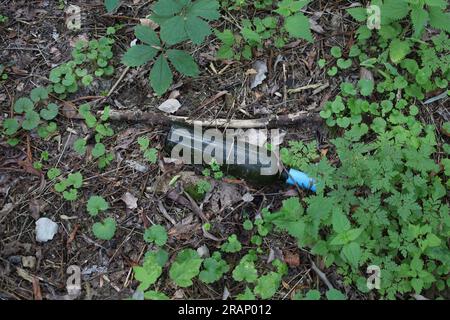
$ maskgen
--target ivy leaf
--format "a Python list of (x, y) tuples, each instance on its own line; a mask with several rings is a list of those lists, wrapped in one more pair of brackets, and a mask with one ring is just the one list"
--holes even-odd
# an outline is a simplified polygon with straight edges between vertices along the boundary
[(31, 111), (33, 110), (34, 106), (33, 101), (28, 98), (22, 97), (24, 98), (20, 98), (15, 102), (14, 107), (14, 111), (17, 113), (21, 113)]
[(40, 116), (45, 120), (50, 121), (48, 120), (52, 120), (58, 115), (59, 107), (59, 106), (53, 103), (49, 103), (46, 109), (42, 109), (40, 112)]
[(277, 291), (281, 283), (281, 277), (278, 273), (274, 272), (272, 272), (268, 274), (261, 277), (257, 280), (256, 285), (254, 289), (255, 294), (259, 295), (262, 299), (269, 299), (273, 297), (273, 296)]
[(238, 294), (236, 298), (236, 300), (255, 300), (256, 298), (255, 296), (250, 288), (246, 287), (244, 293)]
[(86, 140), (82, 138), (78, 138), (74, 143), (73, 147), (76, 152), (81, 155), (84, 155), (86, 151), (87, 147), (86, 146)]
[(61, 172), (58, 168), (53, 168), (49, 169), (47, 173), (47, 177), (51, 180), (53, 180), (57, 177), (60, 176)]
[(25, 112), (25, 117), (23, 122), (22, 123), (22, 128), (28, 131), (30, 131), (34, 129), (38, 126), (40, 121), (40, 117), (38, 113), (32, 110)]
[(81, 187), (82, 186), (83, 178), (80, 172), (75, 172), (77, 173), (69, 174), (66, 180), (67, 184), (67, 185), (71, 185), (75, 188), (77, 189)]
[(108, 218), (104, 219), (101, 223), (99, 222), (95, 223), (92, 228), (92, 230), (94, 234), (98, 239), (105, 240), (111, 240), (113, 237), (115, 233), (116, 229), (116, 221), (112, 218)]
[(202, 282), (209, 284), (219, 280), (223, 275), (225, 273), (229, 271), (229, 267), (225, 260), (222, 259), (219, 252), (215, 252), (212, 257), (205, 259), (203, 263), (204, 270), (200, 271), (199, 278)]
[(234, 253), (238, 252), (242, 249), (242, 245), (237, 238), (238, 237), (234, 234), (229, 237), (228, 238), (227, 242), (222, 245), (221, 248), (224, 252), (230, 253)]
[(46, 88), (41, 87), (37, 87), (32, 90), (30, 94), (30, 97), (33, 102), (39, 102), (39, 101), (48, 99), (48, 92)]
[(361, 95), (365, 96), (369, 96), (373, 94), (372, 93), (374, 89), (374, 83), (372, 80), (366, 79), (361, 79), (358, 81), (358, 85), (360, 89)]
[(150, 83), (156, 94), (160, 96), (166, 92), (169, 88), (173, 81), (172, 72), (165, 57), (162, 55), (160, 55), (154, 64), (150, 73)]
[(19, 127), (20, 127), (18, 122), (17, 119), (13, 118), (8, 118), (3, 121), (3, 126), (5, 134), (10, 136), (15, 134), (18, 131)]
[(65, 200), (70, 201), (74, 201), (78, 198), (77, 191), (75, 188), (71, 188), (70, 190), (66, 191), (63, 192), (63, 196)]
[(153, 242), (159, 246), (163, 246), (167, 241), (168, 238), (167, 233), (164, 227), (160, 225), (154, 225), (149, 228), (145, 230), (144, 236), (144, 240), (148, 243), (152, 243)]
[(159, 37), (153, 29), (147, 26), (141, 25), (137, 25), (139, 26), (136, 26), (134, 31), (136, 38), (149, 45), (158, 46), (162, 45), (161, 44)]
[(92, 216), (96, 216), (100, 211), (106, 211), (109, 207), (108, 203), (103, 197), (99, 196), (91, 196), (87, 204), (87, 209), (88, 213)]
[(255, 282), (256, 281), (258, 277), (257, 270), (256, 270), (254, 262), (244, 258), (242, 258), (240, 262), (233, 271), (232, 275), (234, 280), (239, 281), (237, 282), (245, 281), (251, 283)]
[(146, 291), (144, 294), (144, 299), (149, 300), (169, 300), (169, 296), (168, 298), (164, 293), (155, 291), (153, 290), (149, 290), (151, 291)]
[(197, 65), (191, 55), (190, 55), (184, 51), (171, 49), (167, 51), (167, 55), (170, 61), (173, 65), (177, 71), (184, 75), (188, 76), (193, 77), (197, 76), (199, 74), (199, 70)]
[(154, 58), (157, 54), (158, 50), (148, 45), (137, 45), (130, 47), (123, 57), (121, 62), (127, 66), (132, 67), (137, 67), (143, 65)]
[(98, 158), (102, 156), (106, 153), (105, 145), (102, 143), (96, 143), (93, 149), (92, 150), (92, 155), (94, 158)]
[(199, 274), (200, 265), (203, 261), (195, 250), (189, 249), (183, 249), (177, 256), (169, 271), (169, 276), (178, 286), (183, 287), (188, 287), (193, 284), (192, 279)]
[(336, 289), (331, 289), (326, 292), (326, 296), (328, 300), (346, 300), (346, 296), (343, 293)]
[(114, 11), (119, 5), (120, 4), (120, 0), (105, 0), (105, 6), (107, 10), (108, 13), (110, 13)]
[(158, 156), (158, 150), (155, 148), (151, 148), (144, 151), (144, 158), (151, 163), (154, 164), (157, 162)]
[(310, 23), (308, 18), (299, 12), (298, 14), (291, 16), (287, 17), (285, 21), (285, 27), (291, 37), (304, 39), (310, 42), (313, 42), (313, 38), (310, 29)]
[(396, 38), (391, 43), (389, 48), (390, 58), (393, 63), (397, 64), (403, 60), (410, 52), (411, 51), (409, 42), (407, 41), (402, 41)]

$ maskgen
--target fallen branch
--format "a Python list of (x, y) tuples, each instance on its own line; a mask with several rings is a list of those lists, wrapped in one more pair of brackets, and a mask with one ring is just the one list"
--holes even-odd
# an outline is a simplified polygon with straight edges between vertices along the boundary
[[(160, 114), (152, 112), (130, 111), (110, 111), (110, 115), (109, 119), (112, 121), (119, 121), (142, 122), (154, 125), (169, 126), (174, 123), (178, 123), (188, 125), (193, 125), (207, 127), (243, 129), (256, 128), (272, 128), (292, 126), (298, 126), (302, 124), (314, 125), (318, 125), (322, 123), (322, 120), (319, 115), (315, 113), (311, 114), (306, 111), (302, 111), (292, 114), (276, 116), (276, 115), (258, 119), (238, 120), (219, 119), (209, 120), (193, 120), (186, 117)], [(102, 115), (100, 111), (98, 115)]]
[(329, 290), (334, 289), (333, 285), (331, 283), (326, 276), (316, 265), (313, 261), (311, 261), (312, 265), (311, 267), (323, 282), (325, 283)]

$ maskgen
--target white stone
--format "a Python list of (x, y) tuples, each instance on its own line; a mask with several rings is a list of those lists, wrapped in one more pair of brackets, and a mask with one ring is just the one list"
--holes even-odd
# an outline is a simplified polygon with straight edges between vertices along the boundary
[(41, 218), (36, 221), (36, 241), (41, 242), (46, 242), (53, 239), (54, 235), (57, 233), (58, 229), (58, 225), (54, 222), (51, 220), (47, 218)]

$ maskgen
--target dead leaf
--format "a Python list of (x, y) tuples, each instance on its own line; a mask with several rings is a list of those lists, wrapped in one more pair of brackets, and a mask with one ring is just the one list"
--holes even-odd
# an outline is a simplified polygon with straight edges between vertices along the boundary
[(300, 264), (300, 258), (298, 254), (297, 253), (285, 252), (284, 255), (284, 261), (291, 267), (298, 267)]
[(135, 196), (128, 192), (126, 192), (120, 199), (126, 204), (127, 208), (132, 210), (137, 208), (137, 203), (138, 199)]
[(361, 68), (360, 71), (360, 77), (361, 81), (362, 79), (374, 81), (374, 79), (373, 75), (371, 71), (365, 68)]
[(158, 109), (161, 111), (172, 114), (176, 112), (181, 107), (181, 103), (176, 99), (168, 99), (159, 106)]
[(266, 74), (268, 71), (267, 65), (266, 61), (259, 60), (254, 63), (253, 67), (256, 71), (256, 73), (253, 78), (251, 84), (250, 88), (252, 89), (255, 88), (263, 82), (266, 78)]

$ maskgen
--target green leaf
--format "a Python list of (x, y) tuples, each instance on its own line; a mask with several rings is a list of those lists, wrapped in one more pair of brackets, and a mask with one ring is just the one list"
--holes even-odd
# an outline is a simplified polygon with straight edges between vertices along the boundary
[(65, 200), (70, 201), (74, 201), (76, 200), (78, 196), (77, 194), (77, 190), (73, 188), (69, 189), (71, 190), (65, 191), (63, 192), (63, 196)]
[(341, 58), (342, 56), (342, 52), (341, 48), (337, 46), (333, 46), (331, 49), (331, 55), (335, 58)]
[(218, 10), (220, 6), (219, 2), (215, 0), (196, 0), (189, 9), (187, 13), (188, 16), (194, 16), (198, 17), (198, 16), (211, 21), (219, 19), (220, 15), (219, 11)]
[(161, 29), (160, 34), (161, 40), (162, 40), (171, 46), (179, 43), (189, 38), (186, 32), (186, 20), (181, 16), (175, 16), (162, 23), (160, 27)]
[(48, 92), (46, 88), (42, 87), (37, 87), (32, 90), (30, 94), (31, 100), (34, 102), (39, 102), (39, 101), (48, 99)]
[(347, 217), (343, 214), (341, 210), (335, 210), (332, 215), (332, 223), (334, 231), (338, 233), (342, 233), (349, 230), (350, 228), (350, 222)]
[(21, 113), (31, 111), (33, 110), (34, 106), (33, 101), (28, 98), (22, 97), (17, 100), (14, 105), (14, 111), (17, 113)]
[(409, 42), (407, 41), (402, 41), (398, 39), (394, 39), (391, 43), (389, 49), (390, 54), (390, 58), (393, 63), (397, 64), (403, 60), (410, 52), (411, 51)]
[(32, 110), (25, 112), (25, 117), (23, 122), (22, 123), (22, 128), (28, 131), (30, 131), (34, 129), (38, 126), (40, 121), (40, 117), (38, 113)]
[(45, 120), (50, 121), (48, 120), (52, 120), (58, 115), (59, 107), (59, 106), (53, 103), (49, 103), (46, 109), (42, 109), (40, 112), (40, 116)]
[(144, 240), (148, 243), (152, 243), (153, 242), (159, 246), (163, 246), (167, 241), (168, 238), (167, 233), (164, 227), (160, 225), (154, 225), (149, 228), (145, 230), (144, 236)]
[(363, 22), (366, 21), (367, 17), (367, 9), (363, 7), (353, 7), (345, 10), (352, 16), (352, 18), (359, 22)]
[(83, 178), (80, 172), (75, 172), (77, 173), (69, 174), (66, 181), (67, 183), (67, 185), (71, 185), (75, 188), (77, 189), (81, 187), (82, 186)]
[(371, 96), (373, 92), (374, 88), (374, 84), (373, 80), (365, 79), (361, 79), (358, 81), (358, 85), (360, 89), (361, 95), (366, 96)]
[(423, 288), (424, 284), (423, 280), (419, 278), (415, 278), (411, 279), (411, 285), (416, 293), (416, 294), (420, 294)]
[(140, 151), (143, 152), (148, 149), (150, 144), (150, 140), (146, 136), (142, 136), (138, 138), (137, 141), (140, 147)]
[(173, 65), (177, 71), (184, 75), (192, 77), (198, 76), (199, 70), (197, 65), (191, 55), (190, 55), (184, 51), (171, 49), (167, 51), (167, 55), (170, 61)]
[(411, 12), (411, 19), (414, 29), (415, 33), (413, 34), (417, 37), (419, 37), (427, 24), (428, 19), (429, 17), (428, 12), (419, 6), (414, 6)]
[(160, 0), (154, 5), (152, 9), (154, 13), (160, 16), (171, 16), (180, 12), (184, 6), (182, 1), (172, 0)]
[(328, 300), (346, 300), (346, 296), (341, 292), (339, 290), (333, 289), (331, 289), (326, 292), (326, 296)]
[(252, 30), (249, 28), (244, 27), (243, 29), (242, 27), (241, 33), (243, 37), (248, 43), (252, 45), (255, 44), (259, 44), (262, 42), (261, 39), (260, 35), (256, 32)]
[(172, 76), (172, 72), (169, 67), (168, 63), (166, 59), (163, 55), (160, 55), (154, 64), (150, 73), (150, 82), (152, 87), (156, 93), (156, 94), (160, 96), (166, 92), (169, 88), (173, 80)]
[(120, 4), (120, 0), (105, 0), (105, 8), (106, 8), (108, 13), (110, 13), (114, 11), (119, 5)]
[(111, 240), (114, 236), (116, 229), (116, 223), (115, 219), (108, 217), (110, 218), (105, 218), (101, 223), (99, 222), (95, 223), (92, 228), (93, 233), (98, 239), (105, 240)]
[(88, 213), (92, 216), (96, 216), (101, 211), (106, 211), (109, 207), (108, 203), (103, 197), (99, 196), (91, 196), (87, 204), (87, 209)]
[(429, 10), (430, 25), (435, 28), (437, 29), (447, 31), (445, 32), (450, 33), (450, 25), (448, 21), (450, 21), (450, 13), (444, 11), (438, 7), (430, 7)]
[(228, 253), (234, 253), (239, 252), (242, 248), (242, 246), (237, 237), (234, 233), (233, 235), (229, 236), (227, 242), (225, 243), (221, 246), (221, 250)]
[(351, 242), (343, 247), (342, 252), (343, 256), (346, 260), (349, 263), (354, 267), (358, 267), (362, 254), (361, 249), (359, 244), (355, 242)]
[(236, 300), (255, 300), (256, 298), (251, 290), (247, 286), (244, 292), (245, 293), (238, 294), (236, 298)]
[(149, 290), (151, 291), (146, 291), (144, 294), (144, 299), (149, 300), (169, 300), (169, 296), (168, 298), (164, 293), (155, 291), (153, 290)]
[(157, 162), (158, 156), (158, 150), (155, 148), (151, 148), (144, 151), (144, 158), (149, 162), (153, 164), (154, 164)]
[(211, 29), (208, 24), (208, 23), (201, 19), (197, 17), (188, 17), (186, 21), (185, 22), (185, 29), (188, 36), (192, 41), (194, 44), (199, 45), (203, 42), (205, 38), (211, 34)]
[(127, 66), (132, 67), (137, 67), (143, 65), (154, 58), (157, 54), (158, 50), (148, 45), (137, 45), (130, 47), (123, 57), (121, 62)]
[(169, 271), (169, 276), (178, 286), (183, 287), (188, 287), (192, 285), (192, 279), (199, 274), (199, 270), (203, 260), (199, 256), (197, 252), (191, 249), (185, 249), (180, 251), (172, 265)]
[(11, 136), (9, 135), (13, 135), (18, 131), (19, 127), (20, 127), (18, 122), (17, 119), (13, 118), (9, 118), (4, 120), (2, 125), (4, 129), (5, 134)]
[(49, 169), (47, 173), (47, 177), (51, 180), (53, 180), (57, 178), (59, 175), (60, 177), (61, 171), (57, 168), (52, 168), (50, 169)]
[(106, 153), (106, 151), (105, 147), (103, 143), (97, 143), (92, 150), (92, 155), (94, 158), (98, 158), (102, 156)]
[(257, 280), (256, 285), (254, 289), (255, 294), (259, 295), (262, 299), (269, 299), (273, 297), (277, 291), (281, 283), (281, 277), (278, 273), (274, 272), (272, 272), (268, 274), (261, 277)]
[(73, 147), (76, 152), (81, 155), (84, 155), (86, 151), (87, 147), (86, 146), (86, 140), (82, 138), (78, 138), (74, 143)]
[(310, 26), (309, 19), (301, 13), (291, 16), (287, 17), (285, 21), (285, 27), (287, 31), (291, 37), (304, 39), (310, 42), (313, 42), (313, 38), (310, 30)]
[(229, 270), (229, 267), (225, 260), (223, 260), (218, 252), (215, 252), (212, 257), (204, 260), (203, 263), (204, 270), (200, 271), (199, 278), (202, 282), (209, 284), (217, 281), (221, 279), (223, 275)]
[(254, 262), (247, 259), (242, 258), (240, 262), (233, 271), (232, 275), (234, 280), (239, 281), (237, 282), (245, 281), (251, 283), (255, 282), (256, 281), (258, 277), (257, 270), (256, 270)]
[(134, 30), (136, 38), (149, 45), (158, 46), (162, 45), (161, 44), (159, 37), (153, 29), (147, 26), (141, 25), (137, 25)]
[(352, 65), (352, 60), (350, 59), (345, 59), (339, 58), (337, 61), (337, 66), (341, 69), (347, 69), (351, 67)]
[(145, 265), (145, 263), (143, 267), (137, 266), (133, 267), (134, 275), (135, 279), (139, 281), (140, 283), (138, 289), (144, 291), (158, 279), (162, 272), (162, 268), (158, 265)]

